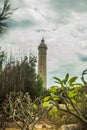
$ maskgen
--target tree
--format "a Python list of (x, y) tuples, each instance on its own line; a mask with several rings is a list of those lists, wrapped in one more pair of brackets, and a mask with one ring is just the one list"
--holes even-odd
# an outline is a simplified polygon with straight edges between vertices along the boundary
[(33, 129), (36, 123), (41, 119), (43, 119), (43, 117), (45, 117), (49, 110), (50, 109), (46, 110), (42, 105), (42, 102), (40, 98), (35, 99), (35, 100), (33, 103), (28, 93), (25, 93), (25, 94), (21, 92), (9, 92), (11, 93), (7, 94), (1, 108), (1, 121), (4, 127), (3, 126), (3, 130), (8, 126), (6, 125), (10, 122), (14, 122), (21, 130), (29, 130), (29, 129), (31, 125), (32, 130)]
[(0, 92), (2, 96), (8, 93), (9, 92), (13, 91), (17, 92), (21, 91), (25, 93), (25, 92), (29, 92), (31, 99), (33, 100), (37, 97), (42, 95), (43, 91), (42, 84), (42, 82), (36, 73), (36, 57), (32, 55), (31, 54), (29, 58), (26, 56), (20, 60), (11, 61), (7, 63), (5, 67), (0, 76)]
[(59, 77), (54, 77), (54, 80), (55, 78), (57, 85), (58, 83), (58, 86), (54, 86), (49, 89), (50, 95), (51, 96), (46, 97), (47, 101), (48, 101), (59, 110), (70, 114), (76, 118), (80, 121), (80, 124), (86, 128), (87, 126), (87, 104), (86, 106), (87, 99), (87, 95), (85, 91), (82, 92), (82, 84), (77, 83), (75, 82), (77, 78), (76, 76), (74, 77), (69, 78), (69, 74), (66, 74), (65, 78), (63, 79), (57, 78)]
[(3, 34), (6, 30), (6, 29), (8, 26), (8, 21), (10, 18), (12, 13), (11, 8), (11, 3), (10, 5), (9, 0), (5, 0), (3, 8), (0, 10), (0, 34)]
[(4, 61), (5, 63), (6, 57), (6, 52), (4, 51), (0, 48), (0, 73), (1, 73), (3, 65)]

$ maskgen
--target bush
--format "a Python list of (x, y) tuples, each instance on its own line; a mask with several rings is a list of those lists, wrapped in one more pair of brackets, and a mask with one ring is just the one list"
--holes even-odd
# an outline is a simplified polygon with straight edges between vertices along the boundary
[[(48, 102), (54, 107), (62, 112), (65, 112), (68, 116), (68, 114), (72, 116), (71, 117), (73, 116), (78, 122), (79, 123), (83, 126), (81, 127), (84, 127), (84, 130), (87, 126), (87, 104), (86, 106), (87, 100), (87, 94), (84, 90), (83, 92), (82, 85), (80, 84), (75, 82), (77, 78), (78, 77), (73, 77), (69, 78), (69, 74), (66, 74), (65, 78), (62, 81), (60, 78), (54, 77), (58, 86), (54, 86), (49, 89), (50, 95), (47, 102)], [(69, 119), (68, 121), (65, 123), (69, 123)]]
[(41, 119), (43, 119), (44, 116), (47, 115), (47, 114), (49, 110), (47, 110), (42, 106), (42, 102), (40, 98), (36, 98), (34, 102), (32, 102), (31, 97), (30, 99), (29, 93), (25, 93), (25, 94), (21, 92), (11, 92), (5, 96), (5, 99), (0, 108), (1, 112), (0, 110), (0, 115), (1, 117), (0, 122), (2, 122), (3, 130), (6, 128), (9, 122), (13, 122), (22, 130), (27, 130), (31, 127), (29, 126), (32, 126), (32, 130), (33, 129), (36, 123)]

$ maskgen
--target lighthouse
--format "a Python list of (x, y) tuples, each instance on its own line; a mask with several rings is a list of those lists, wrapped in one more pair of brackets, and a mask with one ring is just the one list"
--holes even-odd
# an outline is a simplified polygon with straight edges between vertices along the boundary
[(40, 45), (38, 47), (38, 73), (40, 76), (43, 82), (43, 87), (46, 88), (47, 88), (47, 45), (45, 44), (45, 40), (42, 38)]

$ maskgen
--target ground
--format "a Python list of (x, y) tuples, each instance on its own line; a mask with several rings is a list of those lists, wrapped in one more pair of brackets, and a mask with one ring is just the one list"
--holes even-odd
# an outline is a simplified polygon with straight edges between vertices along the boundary
[[(36, 125), (34, 129), (35, 130), (55, 130), (55, 125), (51, 122), (47, 120), (43, 121), (41, 121), (37, 124)], [(14, 122), (13, 124), (10, 124), (9, 128), (6, 128), (6, 130), (20, 130), (20, 129), (14, 126)], [(1, 129), (0, 128), (0, 130), (1, 130)]]

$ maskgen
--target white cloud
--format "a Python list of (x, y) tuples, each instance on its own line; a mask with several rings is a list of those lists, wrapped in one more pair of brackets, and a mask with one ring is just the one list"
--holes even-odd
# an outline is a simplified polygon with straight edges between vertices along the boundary
[[(54, 83), (53, 82), (52, 77), (56, 75), (63, 77), (67, 71), (72, 75), (76, 74), (77, 75), (81, 74), (81, 72), (86, 66), (86, 62), (84, 63), (78, 55), (79, 54), (86, 56), (87, 54), (87, 49), (86, 51), (87, 45), (87, 13), (85, 10), (82, 14), (78, 11), (77, 7), (72, 7), (69, 2), (69, 4), (64, 6), (64, 3), (59, 0), (59, 1), (56, 2), (60, 2), (59, 5), (61, 4), (60, 11), (56, 7), (55, 9), (51, 6), (56, 6), (55, 1), (54, 4), (50, 3), (51, 0), (23, 0), (19, 1), (15, 0), (15, 7), (16, 5), (20, 8), (19, 9), (15, 11), (13, 17), (14, 18), (13, 25), (15, 21), (15, 26), (10, 28), (8, 34), (2, 38), (2, 41), (5, 47), (10, 48), (15, 48), (16, 51), (25, 49), (25, 52), (33, 51), (36, 56), (37, 54), (37, 48), (39, 44), (42, 37), (44, 37), (48, 47), (47, 55), (48, 59), (47, 63), (48, 69), (48, 86), (49, 86)], [(65, 6), (69, 6), (70, 11), (68, 15), (65, 11), (63, 18), (63, 11), (61, 7), (63, 7), (63, 5), (66, 10)], [(82, 5), (81, 4), (81, 8), (85, 4), (80, 1)]]

